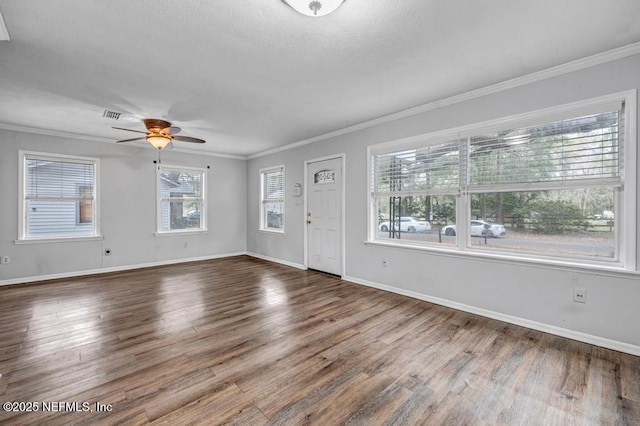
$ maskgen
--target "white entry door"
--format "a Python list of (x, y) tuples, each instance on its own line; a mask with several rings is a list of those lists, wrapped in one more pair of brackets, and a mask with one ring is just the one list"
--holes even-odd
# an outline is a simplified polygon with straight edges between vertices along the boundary
[(331, 159), (308, 163), (307, 168), (307, 217), (308, 245), (307, 249), (308, 257), (308, 268), (339, 275), (341, 275), (342, 259), (342, 158)]

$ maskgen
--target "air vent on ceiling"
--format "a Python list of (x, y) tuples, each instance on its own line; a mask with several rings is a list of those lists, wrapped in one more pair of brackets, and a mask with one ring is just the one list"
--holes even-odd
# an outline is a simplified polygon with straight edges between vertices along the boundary
[(119, 119), (122, 114), (122, 113), (112, 111), (105, 109), (103, 115), (103, 117), (110, 119), (117, 120)]

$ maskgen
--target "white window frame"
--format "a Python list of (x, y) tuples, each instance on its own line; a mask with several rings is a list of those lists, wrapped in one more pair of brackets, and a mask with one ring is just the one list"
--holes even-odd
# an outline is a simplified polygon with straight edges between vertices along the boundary
[[(637, 229), (636, 219), (638, 162), (637, 157), (637, 90), (631, 90), (596, 98), (474, 124), (371, 146), (367, 148), (368, 174), (368, 234), (367, 243), (418, 250), (434, 251), (512, 260), (519, 260), (609, 270), (637, 271), (636, 251)], [(443, 247), (437, 244), (420, 242), (406, 239), (397, 240), (377, 237), (378, 214), (374, 196), (372, 192), (373, 182), (373, 157), (377, 155), (428, 145), (463, 139), (480, 134), (507, 129), (538, 125), (589, 114), (608, 105), (619, 104), (624, 102), (625, 106), (622, 131), (623, 135), (621, 148), (624, 152), (621, 165), (622, 187), (616, 200), (616, 230), (615, 242), (617, 246), (618, 258), (614, 260), (593, 258), (583, 259), (568, 257), (538, 255), (525, 252), (489, 252), (472, 248), (467, 225), (472, 218), (469, 205), (470, 193), (462, 182), (456, 204), (456, 222), (460, 225), (457, 234), (465, 237), (457, 238), (455, 246)]]
[[(259, 230), (262, 231), (283, 234), (285, 233), (286, 219), (286, 209), (285, 192), (286, 184), (285, 182), (286, 178), (285, 165), (280, 165), (267, 168), (259, 169), (260, 177), (260, 211)], [(267, 199), (265, 192), (266, 190), (266, 180), (267, 174), (281, 170), (282, 174), (282, 198), (278, 199)], [(267, 226), (266, 219), (266, 204), (276, 202), (282, 203), (283, 216), (282, 223), (282, 228), (272, 228)]]
[[(170, 165), (161, 164), (157, 167), (156, 174), (156, 210), (157, 214), (156, 219), (156, 235), (166, 235), (202, 233), (207, 232), (207, 212), (208, 208), (207, 203), (207, 169), (205, 168)], [(200, 218), (200, 228), (170, 229), (166, 230), (162, 229), (162, 202), (165, 201), (162, 197), (161, 190), (161, 182), (162, 171), (168, 170), (182, 172), (197, 172), (202, 174), (201, 185), (201, 197), (196, 197), (176, 198), (176, 201), (197, 201), (201, 203)]]
[[(100, 222), (100, 189), (99, 185), (100, 167), (100, 161), (98, 158), (61, 154), (40, 152), (23, 150), (19, 150), (19, 179), (18, 222), (18, 238), (15, 243), (71, 241), (101, 239)], [(73, 234), (64, 234), (48, 236), (33, 236), (27, 235), (27, 213), (26, 209), (27, 197), (27, 189), (26, 184), (27, 174), (26, 161), (29, 159), (34, 159), (54, 161), (65, 161), (82, 164), (91, 164), (94, 168), (94, 175), (93, 184), (94, 191), (91, 232), (83, 235)], [(73, 215), (78, 215), (77, 208)], [(75, 222), (78, 216), (74, 216)]]

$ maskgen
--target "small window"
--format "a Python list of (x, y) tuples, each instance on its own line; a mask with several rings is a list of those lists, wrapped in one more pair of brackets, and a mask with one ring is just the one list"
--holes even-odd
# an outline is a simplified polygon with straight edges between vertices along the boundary
[(282, 232), (284, 231), (285, 210), (284, 187), (284, 166), (261, 170), (261, 222), (260, 229), (267, 230)]
[(166, 166), (161, 166), (158, 171), (158, 189), (159, 193), (158, 202), (158, 233), (183, 232), (202, 231), (206, 230), (206, 206), (205, 193), (206, 171), (201, 169)]
[(333, 170), (323, 170), (316, 172), (314, 175), (314, 184), (334, 183), (335, 181), (335, 171)]
[(21, 166), (23, 170), (20, 237), (21, 240), (81, 237), (98, 237), (96, 174), (98, 159), (25, 152), (21, 152)]

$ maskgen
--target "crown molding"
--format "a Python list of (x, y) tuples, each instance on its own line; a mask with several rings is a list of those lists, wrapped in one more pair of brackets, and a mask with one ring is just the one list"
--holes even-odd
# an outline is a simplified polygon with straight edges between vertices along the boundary
[[(60, 131), (48, 129), (18, 125), (0, 122), (0, 129), (49, 136), (95, 142), (106, 143), (114, 143), (113, 139), (84, 135), (76, 133)], [(174, 147), (171, 151), (197, 155), (203, 155), (212, 157), (242, 160), (246, 160), (248, 157), (237, 155), (225, 154), (175, 147), (175, 144)], [(140, 148), (147, 147), (148, 145), (144, 143), (140, 143), (132, 142), (129, 146), (139, 147)]]
[(100, 137), (83, 135), (75, 133), (54, 130), (13, 124), (0, 122), (0, 129), (28, 133), (65, 138), (76, 139), (95, 142), (112, 142), (112, 140)]
[(432, 102), (350, 126), (259, 153), (248, 155), (247, 159), (258, 158), (339, 136), (391, 122), (440, 108), (490, 95), (529, 84), (578, 71), (635, 55), (640, 53), (640, 41), (631, 44), (583, 58), (505, 81)]

